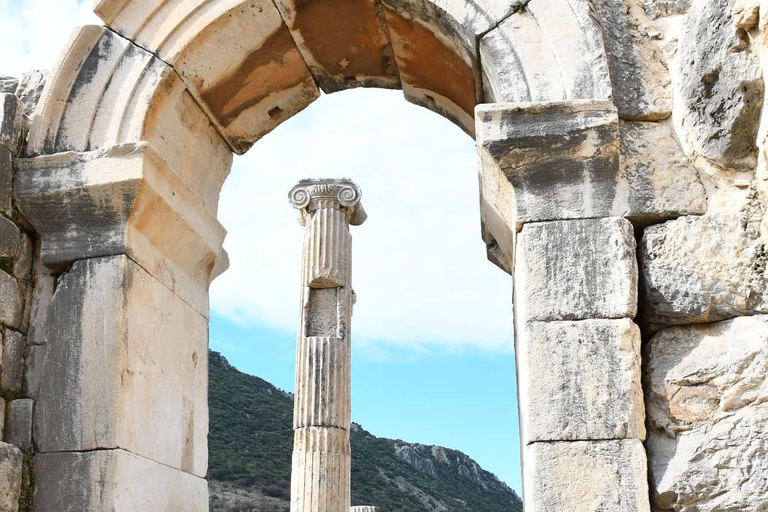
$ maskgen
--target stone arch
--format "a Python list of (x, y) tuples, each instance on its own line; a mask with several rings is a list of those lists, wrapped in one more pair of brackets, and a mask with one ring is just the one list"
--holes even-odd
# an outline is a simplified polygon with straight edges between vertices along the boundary
[[(443, 115), (477, 138), (482, 165), (481, 196), (485, 238), (491, 260), (512, 273), (516, 232), (527, 222), (609, 216), (616, 205), (601, 193), (617, 184), (618, 123), (599, 23), (588, 0), (549, 0), (526, 5), (490, 0), (166, 0), (100, 0), (94, 8), (106, 26), (84, 26), (73, 35), (49, 79), (32, 122), (24, 159), (19, 160), (16, 188), (20, 208), (41, 236), (41, 262), (58, 283), (37, 318), (51, 341), (37, 406), (35, 434), (40, 451), (37, 510), (49, 510), (66, 489), (85, 489), (96, 471), (111, 476), (97, 493), (75, 491), (78, 509), (95, 510), (105, 505), (140, 510), (203, 510), (207, 417), (204, 365), (197, 364), (207, 343), (208, 285), (227, 265), (222, 247), (225, 232), (216, 219), (219, 191), (229, 171), (233, 153), (244, 153), (253, 143), (321, 95), (355, 87), (402, 88), (406, 99)], [(557, 186), (541, 192), (542, 178), (552, 185), (561, 180), (579, 192), (565, 197)], [(175, 352), (152, 341), (182, 337)], [(548, 207), (526, 206), (525, 192)], [(142, 470), (157, 476), (151, 483), (135, 476)], [(598, 312), (596, 318), (614, 318), (614, 312)], [(109, 317), (109, 323), (95, 326), (93, 319)], [(64, 393), (75, 406), (61, 407)]]

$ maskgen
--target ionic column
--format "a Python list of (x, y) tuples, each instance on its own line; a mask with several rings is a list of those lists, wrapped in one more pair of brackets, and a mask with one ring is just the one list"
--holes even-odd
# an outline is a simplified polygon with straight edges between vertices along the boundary
[(348, 225), (360, 225), (367, 218), (360, 202), (361, 190), (348, 179), (302, 180), (291, 190), (289, 197), (293, 206), (301, 211), (300, 223), (306, 227), (303, 252), (301, 319), (298, 336), (294, 417), (295, 434), (291, 483), (291, 512), (348, 512), (350, 508), (350, 482), (351, 466), (349, 432), (350, 426), (350, 340), (350, 327), (354, 293), (351, 286), (351, 237)]

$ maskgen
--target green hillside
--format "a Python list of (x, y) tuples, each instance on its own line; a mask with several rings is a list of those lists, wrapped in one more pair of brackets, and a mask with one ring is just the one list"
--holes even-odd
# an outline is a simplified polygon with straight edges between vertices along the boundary
[[(211, 351), (209, 361), (209, 397), (210, 419), (209, 448), (209, 473), (212, 511), (241, 512), (285, 512), (289, 511), (293, 397), (261, 379), (239, 372), (218, 353)], [(479, 467), (471, 458), (455, 450), (376, 437), (354, 424), (351, 435), (352, 455), (352, 505), (377, 505), (385, 512), (522, 512), (520, 498), (495, 476)]]

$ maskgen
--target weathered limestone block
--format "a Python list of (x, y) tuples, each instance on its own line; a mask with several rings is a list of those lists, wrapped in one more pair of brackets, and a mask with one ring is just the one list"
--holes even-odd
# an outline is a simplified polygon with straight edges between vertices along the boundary
[(635, 255), (636, 245), (632, 226), (626, 219), (608, 218), (549, 222), (526, 224), (518, 236), (515, 270), (515, 314), (517, 322), (625, 318), (633, 318), (637, 310), (637, 265)]
[(592, 440), (634, 438), (645, 440), (645, 419), (641, 375), (640, 329), (629, 319), (615, 320), (587, 320), (575, 322), (531, 322), (524, 326), (517, 343), (520, 406), (524, 444), (542, 441)]
[(233, 157), (230, 149), (190, 94), (176, 72), (152, 54), (104, 27), (86, 26), (76, 30), (54, 72), (55, 77), (45, 89), (38, 108), (38, 115), (33, 118), (26, 154), (30, 156), (51, 155), (68, 151), (90, 152), (129, 142), (147, 141), (196, 195), (205, 207), (213, 214), (216, 210), (220, 188), (229, 171)]
[(517, 102), (562, 101), (574, 99), (609, 99), (611, 95), (611, 85), (601, 31), (590, 9), (589, 3), (582, 1), (548, 0), (544, 2), (536, 1), (528, 3), (525, 9), (511, 15), (483, 36), (480, 42), (480, 53), (486, 102)]
[(655, 18), (684, 14), (687, 12), (691, 5), (692, 0), (644, 0), (644, 8), (648, 16)]
[(599, 0), (596, 4), (602, 20), (602, 32), (606, 47), (615, 102), (620, 116), (623, 120), (644, 121), (654, 121), (669, 118), (672, 112), (673, 98), (671, 81), (661, 49), (658, 44), (640, 30), (645, 14), (634, 0)]
[(35, 462), (37, 489), (34, 508), (37, 512), (128, 511), (157, 512), (208, 512), (208, 494), (207, 483), (203, 478), (194, 476), (122, 450), (104, 450), (82, 453), (49, 453), (36, 455)]
[(47, 354), (44, 361), (35, 421), (35, 438), (41, 452), (79, 451), (121, 448), (168, 466), (203, 477), (207, 468), (207, 320), (125, 255), (76, 262), (68, 273), (62, 276), (48, 308), (46, 323)]
[(22, 468), (23, 456), (21, 451), (12, 445), (0, 442), (0, 511), (5, 512), (18, 512), (19, 502), (22, 480)]
[(640, 440), (622, 440), (536, 443), (525, 447), (524, 483), (526, 512), (578, 511), (623, 512), (646, 512), (650, 510), (648, 488), (646, 453)]
[(13, 276), (17, 279), (22, 279), (28, 275), (32, 270), (34, 245), (29, 235), (25, 234), (21, 234), (21, 242), (15, 257), (15, 261), (13, 267)]
[(2, 342), (2, 379), (0, 380), (1, 388), (6, 391), (15, 392), (21, 391), (22, 385), (24, 354), (26, 343), (24, 336), (18, 332), (7, 328), (3, 329)]
[(703, 326), (674, 327), (662, 330), (651, 340), (646, 374), (648, 383), (647, 406), (650, 427), (648, 443), (653, 498), (659, 509), (686, 512), (717, 512), (721, 511), (760, 512), (768, 508), (768, 316), (745, 317)]
[(328, 93), (359, 86), (393, 88), (400, 88), (399, 76), (381, 5), (378, 0), (356, 0), (341, 2), (334, 0), (278, 0), (276, 4), (289, 28), (303, 56), (319, 85)]
[(356, 507), (351, 507), (351, 512), (379, 512), (382, 510), (378, 507), (368, 506), (354, 506)]
[[(477, 111), (477, 123), (478, 143), (481, 160), (481, 181), (483, 201), (486, 205), (482, 216), (485, 223), (512, 226), (518, 230), (524, 223), (563, 219), (611, 216), (616, 193), (619, 168), (619, 125), (615, 107), (608, 101), (575, 101), (561, 103), (481, 105)], [(498, 241), (510, 237), (491, 232)], [(491, 220), (495, 215), (500, 221)]]
[(295, 430), (294, 449), (292, 459), (293, 471), (291, 481), (291, 511), (304, 511), (321, 510), (332, 512), (349, 510), (350, 506), (351, 472), (350, 474), (351, 460), (348, 430), (336, 428), (307, 427)]
[(0, 216), (0, 262), (6, 261), (6, 263), (14, 260), (21, 244), (21, 234), (19, 228), (11, 221), (4, 217)]
[(15, 94), (25, 106), (27, 116), (31, 117), (35, 114), (37, 106), (47, 79), (48, 72), (43, 70), (34, 70), (24, 74), (19, 80)]
[(19, 285), (15, 279), (3, 271), (0, 271), (0, 323), (6, 326), (16, 329), (21, 326), (23, 314), (24, 302)]
[(20, 208), (42, 237), (41, 257), (43, 264), (54, 270), (61, 270), (79, 259), (125, 254), (130, 256), (203, 315), (208, 316), (208, 300), (207, 291), (226, 232), (215, 217), (201, 203), (197, 195), (147, 143), (122, 145), (87, 153), (70, 153), (20, 160), (16, 181), (17, 197)]
[(6, 401), (0, 396), (0, 439), (3, 437), (5, 428), (6, 405)]
[(767, 236), (759, 231), (760, 215), (746, 213), (733, 215), (719, 214), (701, 217), (685, 217), (647, 228), (644, 233), (640, 250), (642, 277), (641, 283), (646, 316), (645, 320), (653, 326), (675, 325), (712, 322), (739, 316), (768, 312)]
[(26, 361), (26, 368), (24, 374), (24, 388), (26, 396), (33, 399), (37, 399), (39, 395), (39, 390), (41, 381), (44, 362), (47, 351), (47, 347), (44, 345), (29, 346)]
[(683, 153), (676, 140), (669, 124), (662, 123), (629, 122), (621, 121), (620, 126), (620, 151), (621, 163), (616, 195), (614, 199), (613, 215), (626, 217), (636, 225), (646, 225), (680, 217), (686, 215), (701, 215), (707, 211), (707, 196), (706, 191), (700, 180), (698, 171)]
[(6, 215), (12, 215), (13, 184), (13, 156), (11, 152), (4, 147), (0, 146), (0, 211)]
[(10, 151), (12, 154), (17, 155), (20, 151), (27, 127), (26, 117), (24, 116), (25, 108), (19, 99), (13, 94), (0, 94), (0, 146)]
[[(350, 346), (344, 339), (328, 337), (303, 337), (298, 341), (296, 375), (296, 388), (304, 391), (296, 393), (294, 413), (294, 429), (311, 426), (321, 426), (348, 429), (350, 424), (350, 405), (351, 401), (350, 390)], [(334, 300), (334, 310), (336, 305)]]
[(27, 450), (33, 446), (32, 439), (33, 420), (35, 407), (35, 401), (31, 399), (17, 399), (7, 403), (7, 407), (4, 440), (22, 450)]
[(164, 3), (159, 6), (153, 1), (100, 0), (94, 9), (109, 27), (157, 54), (180, 74), (190, 91), (234, 150), (243, 154), (259, 138), (304, 108), (319, 96), (319, 91), (275, 5), (268, 0), (227, 0), (215, 2), (191, 0)]
[(764, 94), (764, 84), (758, 58), (748, 50), (746, 42), (740, 39), (733, 19), (731, 7), (733, 0), (712, 0), (694, 3), (685, 20), (680, 40), (678, 93), (681, 99), (681, 115), (679, 120), (695, 152), (725, 168), (754, 167), (757, 155), (756, 140)]

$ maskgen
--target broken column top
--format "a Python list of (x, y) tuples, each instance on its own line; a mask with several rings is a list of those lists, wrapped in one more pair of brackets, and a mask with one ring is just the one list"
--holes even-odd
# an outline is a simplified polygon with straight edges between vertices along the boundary
[(339, 179), (307, 179), (301, 180), (290, 190), (289, 199), (293, 206), (301, 211), (300, 224), (305, 225), (307, 216), (318, 209), (325, 208), (337, 209), (345, 212), (351, 225), (360, 225), (368, 218), (360, 202), (362, 194), (360, 188), (348, 178)]

